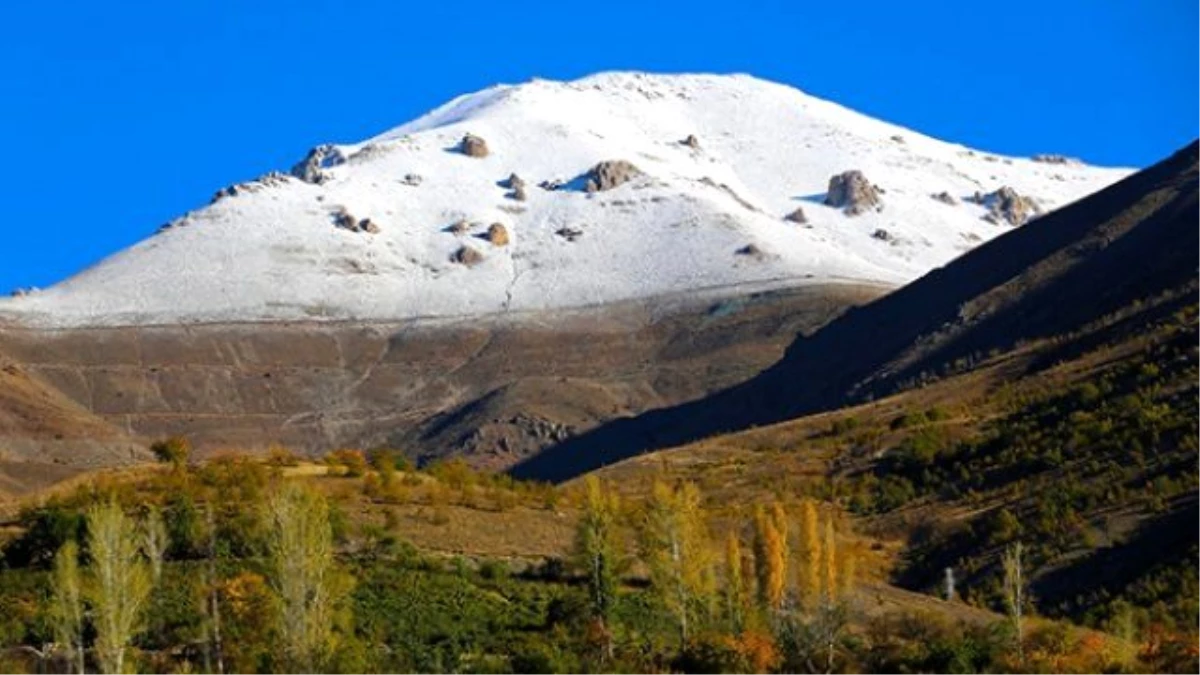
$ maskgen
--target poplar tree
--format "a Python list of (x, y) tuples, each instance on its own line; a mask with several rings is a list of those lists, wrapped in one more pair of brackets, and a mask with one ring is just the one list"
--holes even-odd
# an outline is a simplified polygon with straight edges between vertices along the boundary
[(314, 672), (319, 658), (331, 641), (337, 586), (335, 579), (333, 537), (328, 504), (323, 497), (314, 491), (294, 483), (286, 483), (267, 497), (265, 512), (268, 581), (276, 602), (276, 623), (286, 666), (296, 672)]
[(725, 582), (723, 592), (724, 608), (730, 631), (739, 635), (745, 628), (745, 616), (746, 594), (743, 566), (743, 557), (741, 544), (736, 532), (730, 531), (726, 539), (725, 552)]
[(1023, 620), (1025, 597), (1025, 584), (1023, 574), (1023, 545), (1018, 541), (1007, 548), (1003, 555), (1002, 564), (1004, 576), (1003, 587), (1006, 608), (1014, 629), (1019, 660), (1024, 663), (1023, 638)]
[(692, 633), (694, 612), (702, 600), (712, 595), (711, 561), (699, 491), (693, 483), (685, 483), (676, 489), (656, 480), (644, 517), (641, 530), (642, 547), (650, 572), (651, 584), (664, 606), (677, 623), (681, 640), (686, 643)]
[(130, 642), (137, 632), (141, 613), (151, 589), (151, 577), (141, 553), (138, 528), (134, 522), (126, 516), (118, 504), (112, 500), (90, 507), (86, 514), (88, 550), (92, 561), (88, 571), (87, 594), (91, 602), (95, 632), (95, 651), (101, 670), (106, 673), (124, 673), (126, 651)]
[(818, 605), (821, 589), (821, 576), (820, 572), (821, 550), (818, 510), (815, 501), (806, 497), (800, 504), (799, 527), (797, 542), (798, 547), (797, 564), (797, 579), (800, 605), (810, 610)]
[(157, 506), (151, 506), (146, 513), (142, 521), (142, 549), (150, 566), (151, 578), (153, 585), (157, 586), (161, 580), (164, 559), (166, 550), (169, 544), (168, 536), (161, 511)]
[(824, 531), (821, 549), (821, 568), (825, 602), (828, 607), (836, 603), (838, 596), (838, 575), (837, 552), (833, 514), (828, 514), (824, 521)]
[(781, 608), (786, 580), (786, 543), (782, 536), (776, 519), (768, 514), (763, 508), (757, 507), (755, 514), (755, 566), (759, 604), (766, 612), (775, 612)]
[(84, 620), (83, 593), (79, 564), (79, 547), (72, 538), (60, 548), (54, 559), (52, 595), (49, 610), (49, 614), (56, 641), (65, 647), (68, 660), (79, 674), (83, 674), (85, 670), (83, 635)]
[[(607, 493), (599, 479), (589, 475), (585, 480), (585, 490), (583, 512), (577, 528), (575, 544), (575, 557), (577, 564), (586, 571), (590, 613), (592, 618), (599, 622), (605, 635), (610, 635), (609, 625), (619, 586), (619, 567), (622, 558), (620, 533), (618, 528), (619, 498), (615, 493)], [(612, 647), (611, 640), (607, 640), (606, 651), (611, 657)]]

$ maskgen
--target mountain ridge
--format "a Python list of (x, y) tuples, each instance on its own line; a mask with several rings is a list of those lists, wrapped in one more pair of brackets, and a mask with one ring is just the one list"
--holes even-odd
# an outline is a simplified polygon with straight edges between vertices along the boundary
[[(1094, 168), (1057, 158), (1036, 161), (976, 152), (867, 117), (786, 86), (744, 76), (603, 73), (571, 82), (536, 81), (464, 95), (411, 122), (357, 144), (319, 146), (289, 175), (275, 173), (221, 190), (211, 204), (170, 222), (162, 232), (49, 289), (0, 302), (0, 320), (43, 327), (271, 321), (385, 320), (556, 311), (713, 287), (763, 284), (785, 287), (847, 279), (895, 285), (911, 279), (1010, 228), (1000, 211), (1004, 187), (1023, 200), (1012, 221), (1063, 205), (1125, 175), (1127, 170)], [(849, 205), (827, 205), (830, 179), (857, 170), (872, 201), (848, 216)], [(583, 189), (589, 172), (602, 162), (621, 160), (634, 166), (628, 182), (590, 193)], [(483, 139), (488, 155), (469, 157), (459, 145), (468, 134)], [(487, 233), (495, 223), (504, 228), (503, 242)]]

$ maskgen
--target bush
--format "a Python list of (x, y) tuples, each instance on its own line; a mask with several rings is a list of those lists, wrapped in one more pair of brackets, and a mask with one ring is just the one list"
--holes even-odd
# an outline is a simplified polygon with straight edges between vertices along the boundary
[(338, 449), (326, 455), (325, 462), (330, 468), (347, 477), (362, 477), (366, 472), (368, 464), (362, 451), (351, 449)]
[(170, 464), (178, 468), (186, 465), (192, 449), (190, 442), (186, 438), (179, 436), (175, 436), (155, 442), (150, 446), (150, 450), (160, 462)]

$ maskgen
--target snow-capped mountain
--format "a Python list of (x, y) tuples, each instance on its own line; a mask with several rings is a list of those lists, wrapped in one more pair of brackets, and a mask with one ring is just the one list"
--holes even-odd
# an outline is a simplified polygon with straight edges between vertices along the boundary
[(605, 73), (570, 82), (534, 81), (465, 95), (416, 120), (362, 143), (316, 147), (290, 174), (274, 174), (222, 190), (211, 204), (174, 220), (154, 236), (53, 287), (0, 302), (0, 317), (40, 326), (93, 326), (267, 320), (397, 320), (507, 314), (512, 316), (670, 294), (850, 281), (903, 284), (1040, 213), (1065, 205), (1128, 175), (1129, 170), (1091, 167), (1059, 157), (1011, 158), (975, 151), (873, 119), (786, 86), (744, 76)]

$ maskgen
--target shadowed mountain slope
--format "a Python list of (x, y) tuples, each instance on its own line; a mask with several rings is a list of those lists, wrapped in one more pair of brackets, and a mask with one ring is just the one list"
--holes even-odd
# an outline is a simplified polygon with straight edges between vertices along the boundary
[(992, 350), (1004, 350), (1022, 342), (1053, 337), (1071, 342), (1086, 325), (1134, 306), (1142, 299), (1173, 291), (1195, 292), (1198, 246), (1197, 143), (1193, 143), (1167, 159), (1103, 191), (986, 244), (896, 292), (863, 307), (853, 309), (812, 336), (797, 339), (779, 363), (748, 382), (696, 402), (619, 421), (566, 441), (515, 468), (517, 476), (562, 480), (639, 453), (677, 445), (718, 433), (782, 420), (898, 391), (940, 373), (965, 369)]

